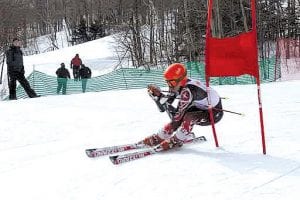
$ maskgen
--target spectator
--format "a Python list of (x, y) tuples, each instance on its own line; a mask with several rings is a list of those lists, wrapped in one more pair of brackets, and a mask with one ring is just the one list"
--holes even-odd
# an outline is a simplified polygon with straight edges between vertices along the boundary
[(57, 94), (59, 94), (62, 88), (62, 94), (65, 95), (66, 93), (67, 83), (67, 79), (70, 78), (70, 74), (68, 70), (68, 69), (65, 68), (65, 64), (63, 63), (61, 63), (61, 67), (57, 69), (56, 73), (57, 75), (57, 79), (58, 85), (57, 90)]
[(79, 54), (76, 54), (74, 58), (71, 60), (71, 64), (70, 65), (71, 69), (73, 69), (73, 76), (75, 81), (78, 81), (79, 77), (79, 73), (80, 65), (82, 64), (82, 60), (80, 59)]
[(19, 82), (24, 89), (28, 96), (31, 98), (40, 97), (36, 93), (30, 86), (29, 82), (26, 79), (24, 74), (25, 74), (24, 66), (23, 61), (23, 53), (21, 49), (20, 50), (21, 45), (21, 41), (19, 39), (15, 38), (14, 37), (12, 44), (9, 49), (6, 53), (6, 57), (8, 77), (9, 95), (9, 99), (11, 100), (15, 100), (17, 99), (16, 94), (16, 81), (20, 81)]
[(86, 65), (82, 64), (80, 69), (79, 72), (80, 78), (82, 82), (82, 92), (84, 93), (86, 90), (87, 81), (90, 77), (91, 79), (91, 73), (92, 75), (90, 68), (85, 66)]

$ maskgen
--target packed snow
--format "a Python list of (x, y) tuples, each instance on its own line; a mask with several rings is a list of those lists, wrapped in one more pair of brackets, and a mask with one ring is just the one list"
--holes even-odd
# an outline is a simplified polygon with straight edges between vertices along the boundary
[[(223, 118), (216, 126), (220, 147), (215, 147), (211, 127), (194, 126), (194, 132), (197, 136), (204, 135), (208, 141), (198, 144), (186, 145), (179, 149), (164, 152), (121, 165), (113, 165), (106, 155), (92, 160), (85, 155), (85, 148), (102, 147), (139, 141), (149, 135), (156, 133), (169, 119), (166, 113), (160, 113), (144, 89), (114, 91), (42, 97), (33, 99), (22, 99), (15, 101), (0, 101), (0, 200), (95, 200), (136, 199), (151, 200), (155, 199), (198, 200), (295, 200), (299, 198), (300, 178), (300, 141), (299, 137), (300, 123), (300, 81), (289, 81), (261, 84), (267, 150), (267, 154), (263, 155), (262, 150), (256, 85), (213, 86), (222, 96), (228, 98), (223, 100), (223, 109), (244, 113), (245, 117), (226, 112)], [(46, 63), (59, 62), (77, 52), (89, 51), (83, 46), (74, 51), (69, 46), (66, 51), (60, 50), (61, 59), (49, 53), (25, 58), (28, 63), (42, 62)], [(101, 49), (100, 42), (92, 47)], [(98, 51), (99, 55), (105, 52)]]

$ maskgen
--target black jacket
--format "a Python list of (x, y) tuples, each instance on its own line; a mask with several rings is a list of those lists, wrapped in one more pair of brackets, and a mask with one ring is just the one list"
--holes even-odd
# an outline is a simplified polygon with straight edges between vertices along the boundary
[(8, 73), (15, 72), (25, 73), (24, 69), (23, 60), (23, 53), (20, 48), (21, 47), (11, 46), (9, 50), (7, 50), (6, 55), (6, 60), (8, 69)]
[(86, 67), (84, 67), (82, 66), (79, 71), (80, 78), (83, 79), (91, 78), (91, 72), (90, 68)]
[(65, 67), (61, 67), (57, 69), (56, 73), (58, 78), (70, 78), (70, 74), (68, 70), (68, 69), (65, 68)]

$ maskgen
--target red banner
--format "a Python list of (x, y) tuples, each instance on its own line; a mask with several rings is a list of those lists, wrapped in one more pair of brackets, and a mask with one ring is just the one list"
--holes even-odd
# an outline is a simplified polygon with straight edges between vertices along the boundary
[(206, 61), (206, 72), (207, 76), (211, 77), (230, 76), (239, 76), (244, 74), (248, 74), (253, 76), (258, 77), (259, 72), (258, 71), (257, 48), (256, 43), (256, 32), (253, 31), (245, 33), (240, 34), (234, 37), (221, 38), (223, 39), (209, 37), (206, 41), (209, 54)]
[(221, 38), (213, 38), (211, 35), (211, 21), (213, 0), (209, 0), (208, 9), (208, 17), (206, 31), (206, 48), (205, 52), (206, 68), (206, 77), (234, 76), (239, 76), (244, 74), (248, 74), (253, 76), (259, 78), (258, 56), (257, 49), (257, 42), (256, 17), (255, 0), (251, 0), (252, 31), (243, 33), (233, 37)]

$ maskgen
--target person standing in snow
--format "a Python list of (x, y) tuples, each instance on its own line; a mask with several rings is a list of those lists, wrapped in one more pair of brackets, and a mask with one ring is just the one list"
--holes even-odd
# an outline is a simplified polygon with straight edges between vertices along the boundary
[(20, 81), (19, 82), (24, 89), (28, 96), (31, 98), (40, 97), (36, 93), (30, 86), (29, 82), (26, 79), (24, 74), (25, 74), (24, 66), (23, 61), (23, 53), (21, 49), (20, 50), (21, 45), (21, 41), (17, 38), (14, 38), (12, 44), (9, 49), (6, 53), (6, 58), (8, 77), (9, 95), (9, 99), (11, 100), (15, 100), (17, 99), (16, 94), (16, 81)]
[[(145, 138), (145, 139), (140, 142), (149, 146), (155, 146), (157, 145), (165, 151), (174, 147), (179, 147), (183, 145), (183, 143), (196, 137), (192, 131), (194, 125), (206, 126), (211, 124), (208, 108), (208, 94), (206, 90), (206, 86), (198, 80), (192, 80), (187, 77), (187, 71), (185, 66), (180, 63), (174, 63), (167, 67), (164, 73), (164, 78), (169, 87), (169, 94), (167, 95), (163, 94), (158, 86), (152, 84), (148, 85), (148, 92), (150, 96), (155, 102), (161, 112), (166, 111), (172, 120), (164, 126), (158, 133)], [(213, 108), (213, 115), (215, 124), (223, 118), (222, 104), (221, 99), (216, 91), (210, 88), (210, 93), (211, 105)], [(175, 99), (178, 99), (178, 104), (176, 108), (172, 105)]]
[(91, 78), (92, 73), (89, 67), (87, 67), (83, 64), (82, 64), (80, 69), (79, 72), (80, 79), (82, 83), (82, 92), (85, 93), (86, 89), (87, 81), (90, 77)]
[(72, 58), (70, 65), (71, 69), (73, 69), (73, 76), (75, 81), (78, 81), (79, 77), (79, 70), (82, 63), (82, 61), (79, 56), (79, 54), (76, 54), (74, 58)]
[(68, 69), (65, 68), (65, 64), (63, 63), (61, 63), (61, 67), (57, 69), (56, 73), (57, 75), (57, 80), (58, 84), (57, 89), (57, 94), (59, 94), (62, 88), (62, 94), (64, 95), (66, 94), (67, 82), (68, 80), (66, 79), (70, 78), (70, 73), (69, 73)]

